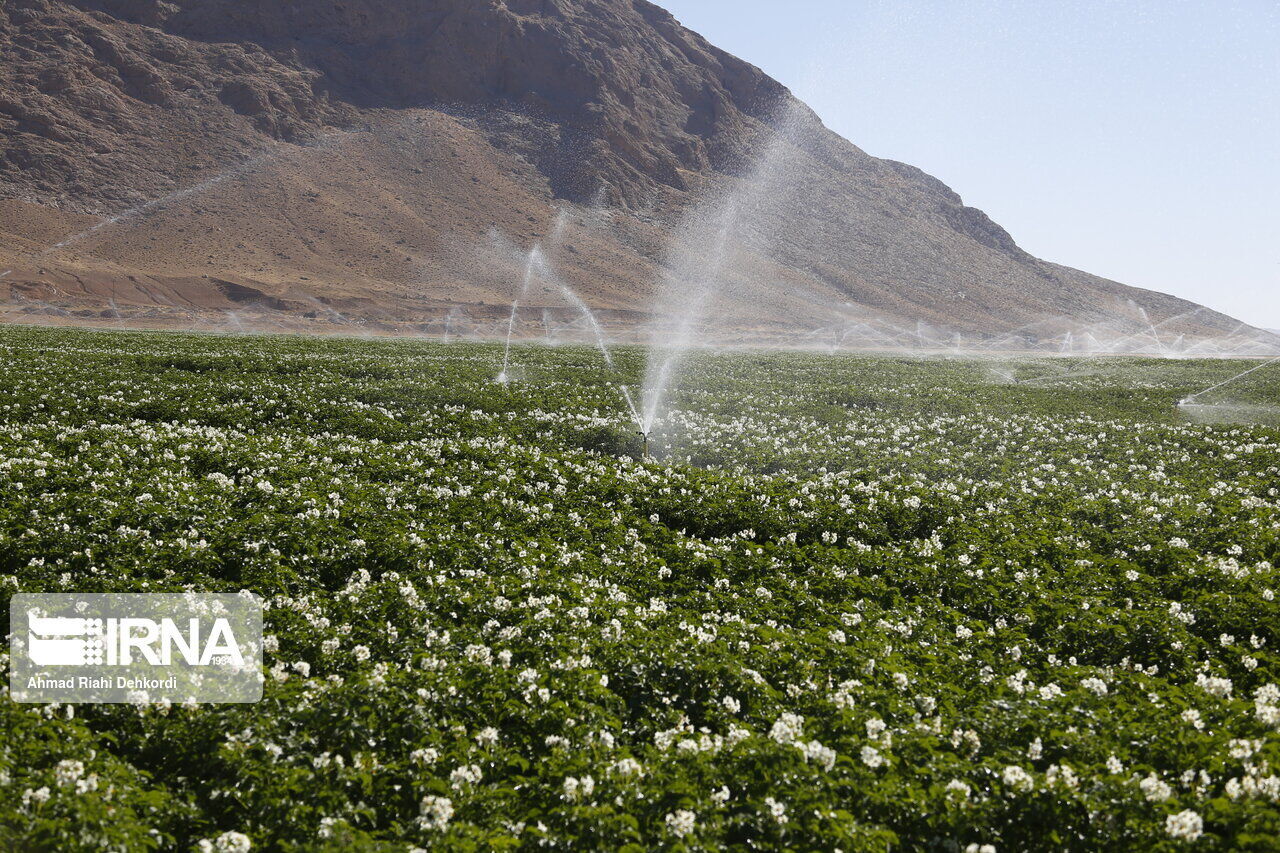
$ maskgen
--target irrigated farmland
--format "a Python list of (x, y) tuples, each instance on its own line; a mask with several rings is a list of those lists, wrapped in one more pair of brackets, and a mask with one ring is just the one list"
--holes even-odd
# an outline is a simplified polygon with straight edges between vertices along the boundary
[[(1236, 362), (1105, 359), (970, 360), (737, 353), (693, 357), (645, 456), (618, 386), (639, 383), (643, 354), (620, 349), (612, 371), (592, 349), (515, 347), (509, 384), (495, 383), (504, 348), (490, 344), (233, 337), (0, 329), (0, 591), (253, 591), (266, 604), (266, 697), (256, 705), (29, 706), (0, 701), (0, 848), (254, 850), (718, 850), (1275, 850), (1280, 832), (1280, 575), (1280, 430), (1274, 425), (1191, 422), (1176, 402), (1250, 366)], [(1251, 411), (1280, 392), (1280, 370), (1256, 372), (1240, 395)]]

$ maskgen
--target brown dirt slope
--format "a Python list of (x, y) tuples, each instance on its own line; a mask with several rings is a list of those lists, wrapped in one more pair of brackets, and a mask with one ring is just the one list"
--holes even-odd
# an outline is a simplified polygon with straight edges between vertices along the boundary
[[(437, 329), (452, 316), (476, 332), (500, 327), (525, 250), (540, 240), (561, 275), (617, 328), (639, 324), (680, 240), (705, 199), (738, 195), (782, 115), (789, 118), (770, 203), (755, 205), (744, 227), (733, 232), (729, 317), (742, 329), (811, 330), (851, 313), (995, 334), (1059, 315), (1093, 323), (1140, 306), (1157, 319), (1182, 314), (1195, 306), (1036, 260), (1020, 250), (1008, 234), (938, 181), (910, 166), (871, 157), (829, 131), (779, 84), (749, 64), (720, 51), (645, 0), (10, 0), (0, 5), (0, 267), (0, 299), (36, 318), (200, 324), (250, 311), (259, 322), (288, 328), (359, 323), (394, 331)], [(574, 313), (545, 280), (531, 302), (560, 323), (574, 323)], [(1210, 329), (1236, 326), (1220, 315), (1199, 311), (1195, 323)], [(551, 240), (559, 210), (563, 238)]]

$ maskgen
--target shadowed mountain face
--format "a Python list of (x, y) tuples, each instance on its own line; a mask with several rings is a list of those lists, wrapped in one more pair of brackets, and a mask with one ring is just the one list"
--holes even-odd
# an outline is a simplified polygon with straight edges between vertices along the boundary
[[(1005, 231), (938, 181), (911, 166), (872, 157), (829, 131), (775, 80), (714, 47), (645, 0), (171, 0), (7, 0), (0, 12), (0, 265), (12, 268), (0, 295), (30, 314), (186, 322), (251, 307), (273, 326), (361, 321), (394, 329), (426, 329), (448, 315), (464, 315), (476, 331), (501, 320), (519, 272), (518, 254), (549, 235), (560, 209), (562, 237), (546, 253), (567, 282), (617, 327), (641, 323), (677, 240), (707, 197), (729, 198), (758, 173), (761, 151), (772, 148), (777, 164), (771, 201), (729, 237), (737, 247), (723, 274), (739, 298), (723, 309), (737, 329), (816, 330), (841, 313), (997, 335), (1059, 316), (1096, 324), (1138, 312), (1159, 321), (1194, 311), (1188, 330), (1231, 330), (1237, 323), (1174, 298), (1131, 288), (1031, 258)], [(549, 296), (539, 306), (554, 316), (567, 307)]]

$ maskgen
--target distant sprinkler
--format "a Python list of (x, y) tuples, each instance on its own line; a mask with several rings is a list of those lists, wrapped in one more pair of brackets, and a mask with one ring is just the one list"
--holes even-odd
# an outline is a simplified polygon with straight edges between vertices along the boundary
[(649, 433), (642, 431), (636, 432), (642, 439), (642, 458), (649, 458)]

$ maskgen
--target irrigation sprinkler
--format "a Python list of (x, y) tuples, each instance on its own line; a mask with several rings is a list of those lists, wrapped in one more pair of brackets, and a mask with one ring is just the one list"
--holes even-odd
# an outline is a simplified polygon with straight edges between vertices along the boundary
[(1178, 408), (1185, 408), (1197, 404), (1198, 399), (1206, 394), (1233, 384), (1243, 378), (1280, 362), (1280, 356), (1266, 361), (1212, 386), (1182, 399), (1177, 405)]

